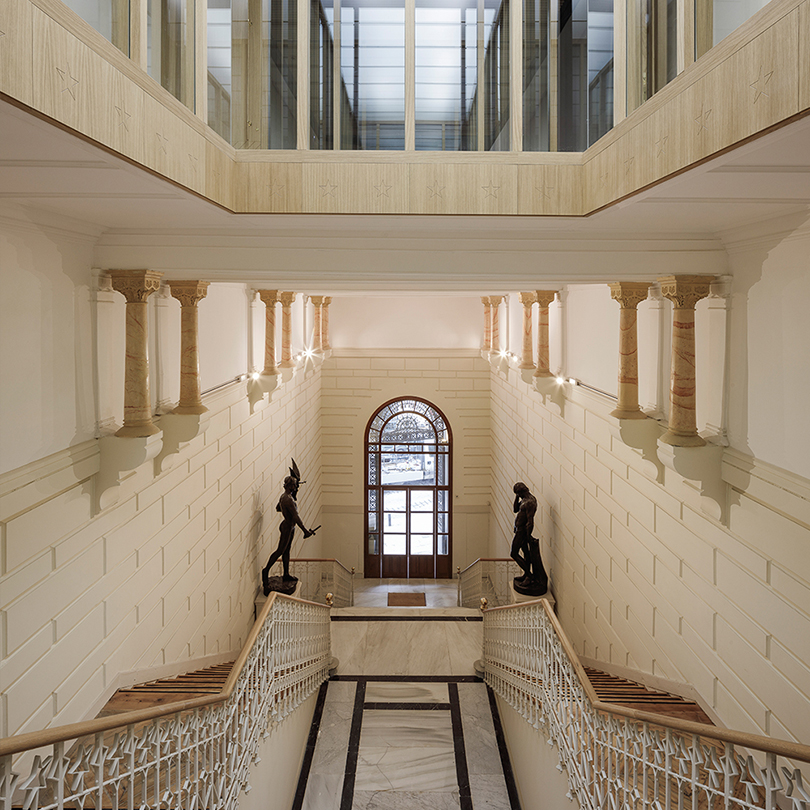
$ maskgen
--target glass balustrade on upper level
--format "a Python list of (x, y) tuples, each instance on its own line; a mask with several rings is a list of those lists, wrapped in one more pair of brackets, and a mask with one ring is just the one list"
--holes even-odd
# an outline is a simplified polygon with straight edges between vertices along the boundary
[(766, 5), (766, 0), (693, 0), (694, 10), (675, 0), (476, 0), (205, 0), (68, 0), (67, 5), (238, 149), (478, 151), (584, 151), (675, 77)]

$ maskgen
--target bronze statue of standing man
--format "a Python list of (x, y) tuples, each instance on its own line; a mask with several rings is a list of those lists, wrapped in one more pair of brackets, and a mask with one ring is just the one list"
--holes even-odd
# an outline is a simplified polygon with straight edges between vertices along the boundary
[(537, 501), (524, 482), (516, 482), (513, 488), (515, 496), (513, 510), (516, 514), (514, 529), (514, 537), (511, 549), (511, 556), (524, 572), (524, 576), (514, 578), (514, 588), (519, 593), (532, 596), (542, 596), (548, 589), (548, 578), (543, 565), (539, 549), (539, 540), (533, 537), (534, 519), (537, 509)]
[[(264, 595), (268, 595), (271, 589), (269, 579), (269, 572), (276, 561), (281, 557), (283, 564), (283, 583), (291, 583), (298, 581), (296, 577), (291, 576), (289, 571), (290, 555), (296, 524), (303, 530), (305, 539), (314, 535), (318, 528), (310, 530), (305, 527), (298, 513), (296, 501), (297, 494), (300, 483), (300, 477), (293, 474), (284, 478), (284, 489), (275, 510), (282, 513), (283, 519), (279, 528), (279, 543), (276, 549), (271, 555), (266, 565), (262, 571), (262, 583)], [(293, 471), (297, 472), (297, 466)]]

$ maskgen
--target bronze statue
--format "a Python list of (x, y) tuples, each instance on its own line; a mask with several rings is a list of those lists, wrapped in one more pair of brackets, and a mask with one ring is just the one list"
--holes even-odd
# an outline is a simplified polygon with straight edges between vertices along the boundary
[(296, 524), (303, 530), (305, 539), (314, 535), (320, 526), (310, 530), (305, 527), (298, 513), (296, 500), (299, 487), (301, 483), (300, 474), (293, 459), (290, 474), (284, 480), (284, 489), (275, 510), (282, 513), (283, 519), (279, 527), (279, 543), (276, 549), (271, 555), (262, 571), (262, 581), (263, 591), (265, 595), (278, 588), (272, 588), (269, 573), (276, 561), (281, 557), (283, 564), (283, 575), (281, 579), (282, 583), (290, 585), (297, 582), (297, 578), (290, 575), (289, 567), (291, 550)]
[(524, 572), (524, 576), (514, 578), (514, 587), (517, 592), (525, 595), (542, 596), (548, 589), (548, 578), (543, 565), (539, 549), (539, 540), (533, 537), (534, 519), (537, 509), (537, 501), (524, 482), (516, 482), (513, 488), (515, 498), (513, 509), (517, 516), (515, 521), (511, 555)]

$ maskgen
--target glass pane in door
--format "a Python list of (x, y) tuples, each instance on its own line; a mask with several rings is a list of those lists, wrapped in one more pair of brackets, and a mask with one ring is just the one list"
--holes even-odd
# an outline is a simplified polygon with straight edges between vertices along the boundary
[(411, 534), (411, 555), (433, 555), (434, 538), (433, 534)]

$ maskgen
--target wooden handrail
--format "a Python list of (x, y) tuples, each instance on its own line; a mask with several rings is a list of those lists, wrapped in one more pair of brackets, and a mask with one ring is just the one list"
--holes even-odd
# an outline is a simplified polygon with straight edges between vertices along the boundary
[(478, 563), (483, 562), (515, 562), (510, 558), (479, 558), (473, 562), (465, 568), (459, 572), (459, 574), (464, 573)]
[(725, 729), (693, 721), (684, 720), (602, 701), (598, 697), (573, 647), (550, 604), (545, 598), (514, 604), (488, 608), (485, 613), (503, 610), (519, 609), (527, 606), (541, 605), (550, 621), (559, 640), (594, 710), (631, 719), (635, 721), (648, 723), (692, 735), (696, 735), (747, 748), (752, 748), (788, 758), (810, 763), (810, 746), (799, 743), (744, 732)]
[(215, 694), (117, 714), (76, 723), (63, 725), (0, 739), (0, 757), (15, 754), (53, 744), (150, 721), (177, 713), (215, 705), (226, 701), (232, 694), (239, 676), (275, 601), (281, 599), (322, 607), (328, 607), (320, 603), (272, 592), (263, 606), (221, 691)]

